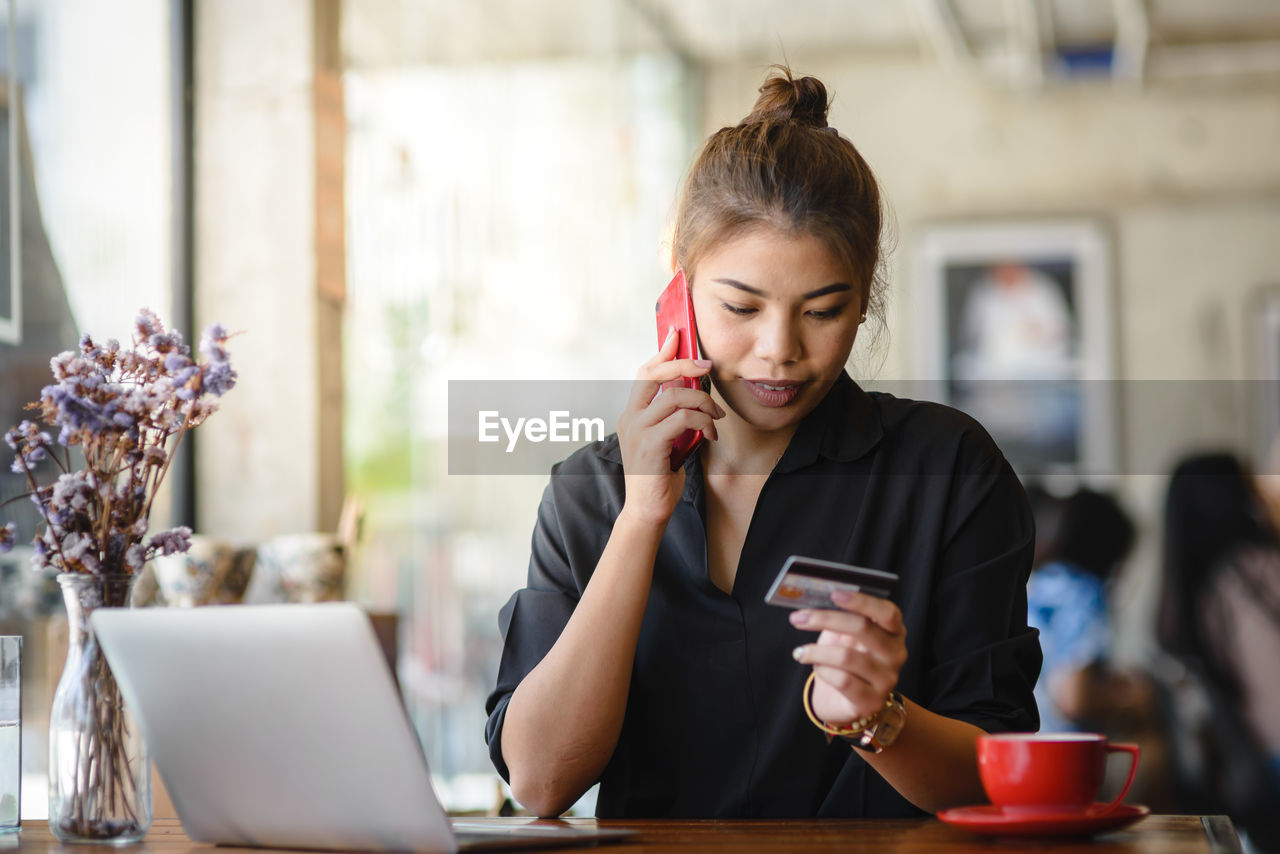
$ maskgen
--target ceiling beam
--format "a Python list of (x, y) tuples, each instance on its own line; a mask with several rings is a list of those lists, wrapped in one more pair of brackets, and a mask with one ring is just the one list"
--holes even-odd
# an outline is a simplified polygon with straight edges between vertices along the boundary
[(1146, 64), (1148, 79), (1225, 78), (1236, 76), (1280, 74), (1280, 40), (1162, 46), (1153, 50)]
[(944, 67), (971, 70), (974, 65), (974, 57), (971, 49), (955, 15), (950, 0), (911, 0), (910, 7), (914, 23), (927, 52), (932, 52)]
[(1150, 25), (1145, 0), (1112, 0), (1116, 24), (1113, 49), (1112, 78), (1119, 83), (1130, 83), (1140, 85), (1145, 78), (1148, 50), (1150, 43)]
[(652, 30), (671, 53), (687, 66), (694, 67), (699, 61), (679, 34), (677, 27), (673, 24), (666, 8), (650, 0), (625, 0), (625, 4), (630, 7)]
[(1040, 10), (1038, 0), (1004, 0), (1008, 46), (1010, 83), (1017, 89), (1038, 88), (1044, 84), (1044, 71), (1042, 29), (1040, 22)]

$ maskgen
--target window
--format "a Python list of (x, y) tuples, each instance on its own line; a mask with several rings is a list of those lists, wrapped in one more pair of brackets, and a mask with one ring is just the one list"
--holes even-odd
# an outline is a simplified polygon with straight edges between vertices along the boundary
[(689, 152), (684, 108), (688, 74), (676, 60), (659, 54), (623, 58), (545, 60), (348, 72), (348, 299), (345, 354), (347, 484), (366, 507), (365, 537), (354, 567), (353, 598), (400, 613), (403, 620), (399, 678), (447, 808), (484, 808), (494, 803), (496, 778), (483, 740), (484, 700), (494, 683), (500, 646), (497, 612), (526, 576), (531, 528), (546, 476), (449, 474), (447, 462), (446, 407), (449, 381), (472, 379), (629, 379), (654, 344), (652, 305), (670, 273), (662, 261), (662, 235)]
[[(1, 41), (0, 146), (8, 163), (10, 121), (14, 115), (8, 94), (9, 76), (17, 74), (24, 120), (18, 126), (20, 185), (0, 168), (0, 425), (5, 430), (25, 417), (22, 409), (49, 381), (49, 358), (76, 345), (80, 332), (128, 340), (137, 308), (148, 306), (167, 318), (170, 310), (171, 213), (169, 4), (163, 0), (122, 0), (108, 4), (66, 0), (13, 0), (0, 8)], [(27, 637), (26, 661), (41, 662), (47, 635), (40, 620), (62, 610), (55, 586), (29, 570), (23, 548), (0, 557), (0, 628)], [(53, 688), (44, 669), (29, 666), (24, 675), (24, 818), (43, 818), (48, 707)], [(9, 194), (20, 188), (20, 278), (10, 276)], [(38, 516), (28, 501), (17, 501), (0, 509), (0, 521), (18, 521), (21, 543), (31, 540)], [(25, 479), (8, 472), (8, 459), (0, 469), (0, 503), (26, 492)], [(166, 525), (167, 507), (156, 507), (152, 524)], [(9, 54), (11, 24), (17, 53)]]

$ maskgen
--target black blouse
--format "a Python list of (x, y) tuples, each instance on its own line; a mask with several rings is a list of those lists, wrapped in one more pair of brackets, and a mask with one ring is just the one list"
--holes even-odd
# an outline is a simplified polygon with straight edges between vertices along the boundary
[[(714, 586), (708, 575), (702, 470), (696, 454), (687, 462), (686, 487), (662, 538), (638, 644), (625, 718), (617, 748), (601, 776), (597, 812), (600, 817), (890, 817), (922, 815), (842, 740), (829, 741), (804, 715), (800, 692), (811, 668), (793, 661), (792, 648), (817, 638), (790, 625), (789, 610), (765, 604), (764, 595), (787, 556), (797, 554), (893, 571), (901, 576), (893, 598), (904, 615), (908, 656), (897, 685), (903, 695), (936, 713), (972, 723), (986, 731), (1031, 731), (1039, 727), (1033, 689), (1042, 662), (1037, 632), (1027, 626), (1026, 584), (1032, 561), (1033, 525), (1022, 485), (982, 426), (950, 407), (864, 392), (845, 374), (800, 426), (761, 491), (744, 543), (731, 595)], [(624, 499), (623, 464), (616, 435), (582, 449), (554, 468), (538, 512), (526, 589), (517, 591), (499, 614), (504, 646), (495, 689), (488, 699), (486, 736), (497, 771), (509, 778), (499, 744), (510, 694), (556, 642), (600, 558)]]

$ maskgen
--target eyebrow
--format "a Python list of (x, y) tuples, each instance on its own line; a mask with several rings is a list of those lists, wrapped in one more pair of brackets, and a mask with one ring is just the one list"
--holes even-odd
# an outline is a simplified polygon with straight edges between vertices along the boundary
[[(811, 291), (803, 295), (803, 300), (809, 300), (832, 293), (851, 291), (853, 286), (842, 282), (837, 282)], [(765, 296), (765, 291), (726, 277), (712, 280), (714, 281), (757, 296)]]

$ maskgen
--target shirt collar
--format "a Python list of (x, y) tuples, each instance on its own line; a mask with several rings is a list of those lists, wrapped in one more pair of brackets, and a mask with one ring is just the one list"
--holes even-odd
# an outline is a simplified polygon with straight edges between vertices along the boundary
[(856, 460), (871, 451), (883, 436), (883, 429), (876, 402), (846, 372), (842, 372), (822, 402), (803, 419), (776, 469), (780, 473), (796, 471), (814, 463), (821, 457), (840, 462)]

